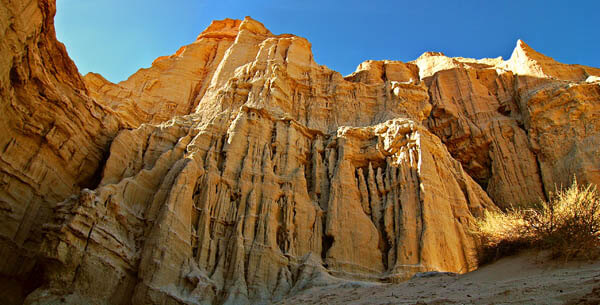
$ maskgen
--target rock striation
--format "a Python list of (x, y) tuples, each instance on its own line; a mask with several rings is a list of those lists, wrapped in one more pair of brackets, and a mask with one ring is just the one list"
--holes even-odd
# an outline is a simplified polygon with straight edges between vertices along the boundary
[(37, 255), (43, 238), (42, 225), (52, 219), (54, 205), (82, 189), (96, 186), (111, 141), (123, 125), (113, 111), (88, 96), (88, 91), (73, 62), (69, 59), (64, 46), (56, 40), (53, 22), (55, 3), (51, 1), (3, 1), (0, 6), (0, 93), (0, 255), (0, 303), (7, 304), (22, 302), (22, 298), (41, 280), (37, 263)]
[(263, 304), (279, 301), (306, 288), (351, 280), (398, 283), (419, 272), (440, 271), (463, 273), (477, 269), (477, 240), (472, 232), (475, 219), (485, 211), (536, 201), (575, 176), (582, 182), (600, 184), (599, 168), (600, 69), (561, 64), (539, 53), (519, 40), (510, 60), (454, 58), (430, 51), (412, 62), (366, 61), (346, 77), (315, 62), (307, 39), (288, 34), (276, 35), (253, 19), (214, 21), (196, 40), (170, 56), (161, 57), (117, 85), (95, 73), (81, 77), (53, 30), (53, 0), (3, 1), (0, 11), (1, 25), (6, 38), (0, 44), (0, 99), (2, 132), (0, 139), (0, 252), (5, 259), (0, 263), (0, 302), (8, 304)]

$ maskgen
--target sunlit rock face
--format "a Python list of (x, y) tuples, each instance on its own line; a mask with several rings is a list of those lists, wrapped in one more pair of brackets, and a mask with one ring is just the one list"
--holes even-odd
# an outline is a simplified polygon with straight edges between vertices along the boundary
[(81, 77), (62, 45), (56, 40), (53, 26), (54, 0), (3, 1), (0, 12), (4, 40), (0, 41), (0, 125), (0, 254), (0, 304), (264, 304), (278, 301), (309, 287), (350, 281), (397, 282), (423, 271), (467, 272), (477, 268), (477, 240), (472, 233), (474, 222), (485, 210), (537, 201), (576, 176), (580, 182), (599, 183), (600, 70), (592, 68), (558, 63), (519, 41), (510, 60), (450, 58), (440, 53), (426, 53), (412, 62), (364, 61), (354, 73), (345, 77), (315, 62), (307, 39), (291, 35), (275, 35), (254, 19), (215, 21), (192, 43), (115, 85), (96, 73)]

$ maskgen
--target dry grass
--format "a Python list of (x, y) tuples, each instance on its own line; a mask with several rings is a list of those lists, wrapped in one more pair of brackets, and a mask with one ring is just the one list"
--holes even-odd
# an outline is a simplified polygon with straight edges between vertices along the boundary
[(594, 186), (583, 187), (578, 185), (576, 179), (570, 188), (565, 190), (557, 191), (548, 202), (541, 202), (532, 206), (512, 209), (505, 212), (499, 211), (488, 211), (478, 223), (478, 234), (481, 239), (480, 262), (485, 263), (496, 260), (501, 257), (513, 254), (520, 250), (531, 248), (549, 250), (554, 258), (561, 258), (565, 260), (584, 258), (589, 259), (597, 258), (600, 253), (600, 195)]

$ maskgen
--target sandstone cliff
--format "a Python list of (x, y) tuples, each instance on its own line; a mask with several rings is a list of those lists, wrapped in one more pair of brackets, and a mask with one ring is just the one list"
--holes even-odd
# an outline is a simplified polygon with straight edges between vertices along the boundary
[(109, 109), (89, 98), (87, 89), (74, 64), (68, 57), (64, 46), (56, 40), (53, 23), (55, 5), (53, 1), (2, 1), (0, 7), (0, 91), (0, 255), (0, 293), (1, 303), (13, 303), (22, 298), (31, 289), (26, 287), (40, 282), (37, 255), (43, 236), (41, 226), (52, 219), (54, 205), (83, 188), (96, 186), (102, 164), (111, 141), (121, 126), (119, 118)]
[(352, 279), (380, 282), (400, 282), (417, 272), (434, 270), (464, 273), (477, 268), (477, 239), (472, 235), (473, 222), (484, 210), (536, 201), (575, 175), (581, 181), (599, 184), (600, 69), (558, 63), (519, 41), (510, 60), (450, 58), (440, 53), (426, 53), (412, 62), (366, 61), (347, 77), (314, 62), (309, 41), (291, 34), (275, 35), (253, 19), (214, 21), (196, 40), (173, 55), (162, 57), (117, 85), (94, 73), (81, 77), (53, 32), (54, 1), (34, 0), (21, 3), (3, 0), (0, 12), (5, 39), (0, 44), (1, 151), (0, 156), (0, 252), (5, 259), (0, 264), (0, 302), (11, 304), (234, 304), (275, 302), (311, 286)]

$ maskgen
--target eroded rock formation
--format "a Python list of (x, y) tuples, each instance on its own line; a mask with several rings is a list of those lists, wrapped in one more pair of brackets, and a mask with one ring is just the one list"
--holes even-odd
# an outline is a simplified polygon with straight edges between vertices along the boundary
[(52, 206), (84, 188), (96, 186), (105, 154), (113, 137), (121, 127), (120, 119), (111, 110), (88, 97), (88, 91), (73, 62), (69, 59), (64, 46), (56, 40), (53, 23), (55, 5), (53, 1), (36, 1), (2, 1), (0, 7), (0, 91), (0, 255), (0, 299), (0, 303), (18, 303), (40, 280), (36, 264), (39, 247), (43, 237), (42, 224), (50, 220), (53, 214)]
[(468, 272), (477, 268), (477, 241), (472, 232), (474, 221), (484, 210), (536, 201), (575, 175), (582, 182), (599, 183), (600, 69), (558, 63), (519, 41), (510, 60), (453, 58), (430, 52), (409, 63), (394, 61), (366, 61), (347, 77), (314, 62), (309, 41), (291, 34), (275, 35), (253, 19), (214, 21), (196, 40), (173, 55), (160, 58), (117, 85), (94, 73), (81, 77), (53, 32), (54, 1), (43, 0), (18, 2), (3, 0), (0, 12), (5, 39), (0, 43), (1, 112), (0, 161), (0, 252), (5, 259), (0, 264), (0, 302), (10, 304), (236, 304), (275, 302), (306, 288), (348, 280), (398, 282), (420, 271)]

